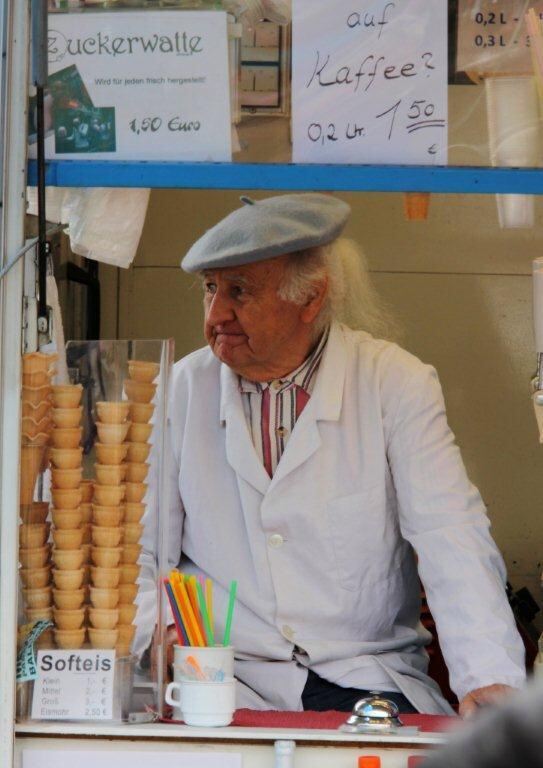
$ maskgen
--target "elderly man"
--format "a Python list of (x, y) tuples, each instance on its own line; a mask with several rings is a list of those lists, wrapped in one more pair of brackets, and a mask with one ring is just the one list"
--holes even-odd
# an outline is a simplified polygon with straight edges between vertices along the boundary
[(394, 344), (369, 335), (383, 331), (383, 317), (355, 247), (338, 238), (350, 213), (348, 205), (328, 195), (282, 195), (257, 202), (242, 197), (243, 206), (206, 233), (185, 256), (183, 269), (202, 275), (207, 346), (184, 358), (175, 366), (170, 411), (172, 457), (170, 563), (186, 572), (211, 577), (215, 584), (215, 615), (221, 637), (230, 580), (238, 580), (238, 597), (232, 634), (239, 685), (238, 706), (285, 709), (349, 709), (365, 691), (378, 689), (398, 702), (402, 711), (451, 712), (435, 683), (426, 675), (428, 635), (420, 625), (419, 573), (424, 585), (463, 714), (524, 681), (523, 648), (504, 594), (504, 564), (489, 534), (489, 524), (480, 496), (468, 480), (446, 418), (440, 387), (434, 370)]

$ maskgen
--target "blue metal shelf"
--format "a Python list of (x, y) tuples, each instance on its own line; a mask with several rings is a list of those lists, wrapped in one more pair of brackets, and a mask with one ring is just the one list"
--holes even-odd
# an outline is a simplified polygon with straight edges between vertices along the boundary
[[(49, 161), (47, 168), (47, 184), (51, 186), (74, 187), (125, 187), (225, 189), (310, 190), (398, 192), (407, 191), (423, 191), (435, 193), (458, 193), (479, 194), (494, 193), (543, 194), (543, 170), (535, 169), (460, 167), (330, 165), (212, 163), (78, 161)], [(37, 178), (35, 161), (29, 161), (28, 183), (35, 186)]]

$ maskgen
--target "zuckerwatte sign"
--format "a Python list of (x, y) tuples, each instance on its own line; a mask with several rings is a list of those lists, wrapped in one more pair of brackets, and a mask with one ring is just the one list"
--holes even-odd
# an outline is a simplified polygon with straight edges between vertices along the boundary
[[(99, 159), (231, 161), (231, 139), (227, 28), (226, 14), (222, 12), (182, 12), (170, 11), (54, 15), (49, 19), (48, 44), (49, 79), (45, 100), (46, 154), (49, 159)], [(35, 147), (36, 131), (35, 103), (30, 102), (29, 131), (31, 150)]]

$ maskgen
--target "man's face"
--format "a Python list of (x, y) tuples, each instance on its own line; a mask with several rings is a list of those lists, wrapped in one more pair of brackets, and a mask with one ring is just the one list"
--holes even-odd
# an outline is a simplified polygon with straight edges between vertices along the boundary
[(300, 306), (281, 300), (277, 293), (284, 275), (288, 257), (281, 256), (254, 264), (204, 271), (204, 286), (205, 336), (214, 354), (237, 373), (251, 380), (266, 381), (289, 373), (301, 363), (309, 351), (311, 344), (311, 323), (315, 316), (314, 312), (307, 312), (307, 305)]

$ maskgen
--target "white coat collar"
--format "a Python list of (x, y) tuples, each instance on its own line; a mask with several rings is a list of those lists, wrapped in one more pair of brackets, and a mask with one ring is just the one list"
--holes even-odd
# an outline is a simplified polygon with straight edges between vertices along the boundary
[(338, 323), (333, 323), (317, 376), (312, 396), (297, 422), (274, 476), (270, 479), (253, 446), (243, 406), (238, 377), (227, 365), (221, 363), (220, 378), (220, 422), (226, 425), (226, 448), (227, 460), (234, 470), (263, 494), (311, 456), (318, 448), (321, 442), (317, 422), (321, 420), (337, 421), (340, 417), (345, 379), (347, 356), (346, 342), (343, 327)]

